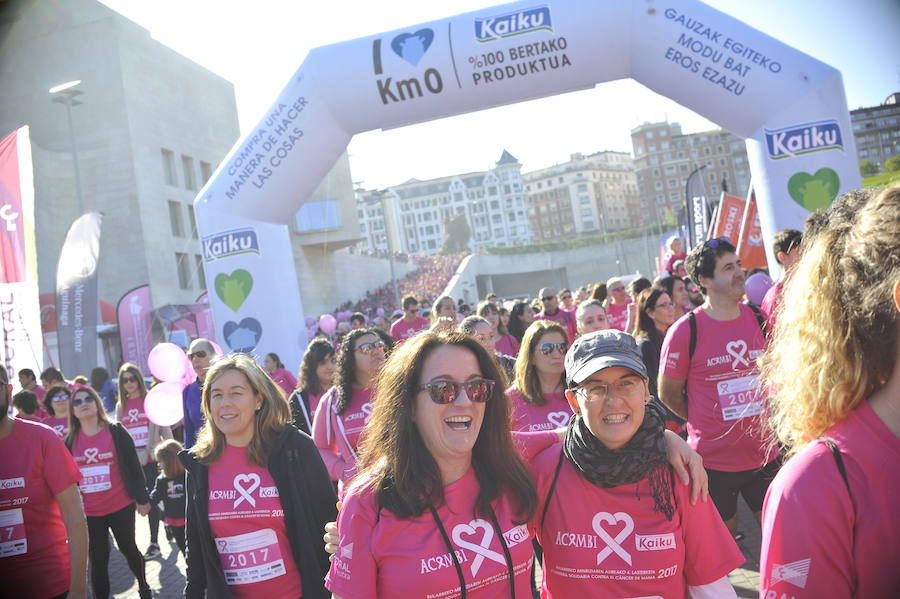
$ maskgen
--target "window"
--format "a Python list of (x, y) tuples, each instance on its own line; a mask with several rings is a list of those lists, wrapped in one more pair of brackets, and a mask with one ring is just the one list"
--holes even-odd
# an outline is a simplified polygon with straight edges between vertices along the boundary
[(191, 227), (191, 235), (194, 239), (198, 239), (198, 231), (196, 223), (195, 214), (191, 205), (188, 205), (187, 209), (188, 211), (190, 227)]
[(652, 139), (654, 136), (654, 132), (652, 131), (647, 131), (645, 134), (646, 139)]
[(177, 252), (175, 253), (176, 265), (180, 288), (186, 290), (191, 288), (189, 255), (185, 253)]
[(170, 220), (170, 224), (172, 235), (176, 237), (183, 237), (184, 233), (181, 209), (181, 204), (176, 201), (169, 200), (168, 205)]
[(193, 161), (191, 157), (183, 155), (181, 156), (183, 171), (185, 188), (189, 190), (196, 190)]
[(210, 178), (212, 174), (212, 168), (210, 164), (204, 161), (200, 161), (200, 167), (201, 171), (202, 183), (205, 184)]
[(583, 205), (589, 204), (590, 200), (589, 196), (583, 195), (579, 197), (579, 203)]
[(175, 165), (174, 154), (172, 151), (165, 149), (161, 149), (161, 153), (163, 166), (164, 180), (166, 184), (173, 186), (177, 186), (177, 181), (175, 171)]
[(497, 193), (497, 187), (493, 186), (489, 186), (487, 190), (488, 195), (496, 195)]
[[(295, 215), (295, 225), (298, 233), (302, 233), (328, 229), (335, 229), (341, 227), (341, 222), (337, 208), (337, 202), (333, 200), (326, 200), (322, 201), (309, 201), (304, 203)], [(378, 228), (382, 221), (375, 221), (374, 228)]]
[(194, 256), (196, 267), (198, 286), (197, 284), (198, 289), (206, 290), (205, 272), (204, 269), (202, 256), (196, 253)]
[(592, 212), (590, 208), (583, 208), (581, 211), (581, 215), (584, 217), (588, 217), (592, 216)]
[(581, 183), (577, 185), (577, 191), (580, 192), (587, 192), (587, 184), (583, 183)]

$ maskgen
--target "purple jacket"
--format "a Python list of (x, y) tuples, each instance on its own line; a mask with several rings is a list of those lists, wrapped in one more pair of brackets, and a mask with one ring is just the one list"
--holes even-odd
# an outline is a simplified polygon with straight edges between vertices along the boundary
[(204, 418), (202, 413), (201, 404), (202, 388), (199, 382), (195, 380), (183, 390), (182, 397), (184, 416), (184, 448), (189, 449), (195, 444), (197, 435), (204, 423)]

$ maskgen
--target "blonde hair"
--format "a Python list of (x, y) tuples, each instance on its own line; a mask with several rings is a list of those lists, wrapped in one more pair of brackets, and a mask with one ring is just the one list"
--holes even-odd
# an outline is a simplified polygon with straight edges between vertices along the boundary
[(885, 191), (855, 211), (832, 207), (828, 227), (816, 236), (785, 285), (785, 295), (778, 312), (773, 340), (761, 360), (762, 385), (776, 390), (770, 406), (770, 420), (775, 434), (791, 455), (821, 435), (885, 383), (892, 373), (897, 354), (898, 314), (894, 304), (893, 291), (900, 273), (900, 186)]
[(124, 410), (126, 404), (128, 400), (127, 393), (122, 382), (122, 377), (126, 374), (131, 374), (136, 378), (138, 383), (140, 396), (146, 396), (147, 392), (146, 385), (143, 375), (139, 367), (135, 364), (125, 362), (119, 369), (117, 375), (118, 393), (117, 404)]
[(173, 479), (179, 476), (184, 469), (178, 458), (178, 453), (183, 450), (182, 444), (178, 441), (174, 439), (169, 439), (159, 444), (155, 449), (154, 454), (163, 476), (169, 479)]
[[(528, 403), (538, 406), (547, 405), (547, 400), (543, 397), (539, 378), (534, 363), (533, 353), (538, 350), (539, 344), (545, 335), (552, 332), (560, 333), (568, 346), (570, 341), (566, 329), (556, 322), (547, 320), (536, 320), (528, 328), (523, 336), (522, 342), (515, 366), (515, 388)], [(565, 371), (560, 374), (560, 383), (565, 389)]]
[(213, 420), (210, 404), (211, 389), (216, 380), (228, 371), (238, 371), (245, 376), (254, 394), (259, 396), (261, 403), (260, 408), (254, 413), (254, 436), (247, 448), (247, 457), (250, 462), (261, 467), (266, 467), (268, 453), (275, 438), (291, 420), (289, 405), (283, 392), (251, 357), (241, 352), (216, 358), (207, 374), (203, 389), (201, 404), (205, 422), (199, 433), (192, 452), (201, 462), (208, 464), (217, 460), (222, 455), (225, 445), (225, 436), (216, 426)]

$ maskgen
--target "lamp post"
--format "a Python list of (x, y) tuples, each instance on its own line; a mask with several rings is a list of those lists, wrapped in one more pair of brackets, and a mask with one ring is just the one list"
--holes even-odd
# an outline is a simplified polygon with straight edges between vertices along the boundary
[(79, 215), (84, 214), (85, 210), (82, 192), (77, 146), (72, 117), (72, 107), (83, 103), (74, 99), (84, 92), (74, 88), (81, 83), (80, 79), (55, 86), (49, 89), (49, 93), (53, 96), (53, 102), (65, 105), (66, 109), (75, 176), (76, 192), (78, 203)]

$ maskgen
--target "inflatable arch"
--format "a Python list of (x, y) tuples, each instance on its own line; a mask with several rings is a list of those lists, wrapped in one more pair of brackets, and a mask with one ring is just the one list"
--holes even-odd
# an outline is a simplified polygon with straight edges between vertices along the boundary
[(234, 350), (278, 353), (290, 369), (296, 367), (307, 342), (287, 223), (328, 172), (355, 133), (381, 128), (393, 128), (491, 107), (592, 87), (598, 83), (630, 77), (745, 138), (765, 239), (770, 240), (778, 229), (800, 226), (808, 211), (828, 206), (838, 193), (860, 187), (855, 145), (840, 72), (698, 1), (687, 0), (586, 3), (574, 0), (549, 0), (508, 4), (312, 50), (260, 123), (236, 144), (194, 202), (202, 241), (206, 275), (219, 343)]

